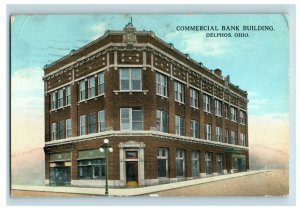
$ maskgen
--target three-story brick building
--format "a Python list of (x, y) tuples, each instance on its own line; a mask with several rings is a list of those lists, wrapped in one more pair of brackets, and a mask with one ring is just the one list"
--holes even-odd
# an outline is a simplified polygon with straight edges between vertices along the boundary
[(210, 70), (173, 47), (157, 37), (150, 31), (137, 31), (130, 22), (122, 31), (107, 31), (103, 36), (49, 65), (44, 67), (45, 101), (45, 181), (47, 185), (104, 186), (105, 166), (104, 154), (99, 151), (104, 139), (108, 138), (114, 150), (109, 156), (109, 185), (114, 187), (145, 186), (199, 178), (243, 171), (249, 169), (247, 108), (247, 93), (230, 83), (229, 76), (223, 78), (221, 70)]

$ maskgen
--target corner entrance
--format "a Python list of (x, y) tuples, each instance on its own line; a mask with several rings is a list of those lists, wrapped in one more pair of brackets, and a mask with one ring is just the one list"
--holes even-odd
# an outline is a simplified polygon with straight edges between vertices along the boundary
[(129, 141), (127, 142), (123, 142), (119, 143), (120, 153), (120, 186), (127, 187), (132, 187), (145, 186), (144, 171), (144, 152), (145, 144), (142, 142)]
[(134, 187), (138, 186), (138, 162), (136, 161), (126, 161), (126, 185), (129, 187)]

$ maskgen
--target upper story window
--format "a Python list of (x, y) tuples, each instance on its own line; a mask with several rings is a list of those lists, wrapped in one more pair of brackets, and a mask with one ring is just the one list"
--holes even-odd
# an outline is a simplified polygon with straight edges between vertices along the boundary
[(156, 130), (159, 131), (164, 132), (168, 132), (168, 113), (164, 111), (158, 110), (156, 110)]
[(105, 89), (103, 88), (105, 88), (104, 77), (104, 72), (102, 72), (98, 74), (98, 95), (100, 95), (104, 94)]
[(211, 125), (209, 124), (205, 124), (205, 139), (207, 140), (211, 140)]
[(240, 123), (244, 125), (246, 124), (246, 113), (244, 111), (240, 111)]
[(157, 72), (156, 75), (156, 93), (159, 95), (167, 97), (168, 96), (167, 91), (168, 89), (167, 84), (168, 86), (167, 80), (167, 76), (166, 76), (162, 74)]
[(240, 136), (240, 143), (242, 146), (246, 146), (246, 138), (245, 134), (241, 133)]
[(63, 89), (59, 89), (58, 92), (58, 108), (63, 107), (64, 103), (64, 93)]
[(120, 108), (120, 130), (143, 130), (143, 113), (142, 109), (138, 108)]
[(184, 103), (184, 85), (181, 83), (177, 81), (174, 81), (174, 85), (175, 97), (175, 101), (179, 102)]
[(230, 107), (231, 117), (231, 121), (232, 121), (236, 122), (237, 120), (237, 112), (236, 108), (232, 107)]
[(102, 132), (105, 131), (106, 127), (105, 126), (105, 111), (103, 110), (101, 111), (99, 111), (98, 114), (98, 132)]
[(203, 95), (203, 99), (204, 109), (205, 112), (211, 112), (211, 97), (207, 95)]
[(86, 135), (87, 134), (86, 129), (86, 115), (82, 115), (81, 117), (80, 115), (80, 135)]
[(71, 103), (71, 88), (72, 87), (68, 86), (66, 88), (66, 105), (70, 105)]
[(89, 77), (88, 80), (88, 98), (91, 98), (95, 96), (95, 77), (93, 76), (91, 77)]
[(141, 69), (137, 68), (123, 68), (121, 69), (120, 70), (120, 90), (127, 91), (143, 90), (142, 89), (142, 80)]
[(215, 115), (218, 116), (222, 116), (222, 102), (221, 101), (216, 99), (215, 102)]
[(175, 131), (177, 132), (174, 132), (178, 135), (183, 135), (181, 136), (185, 135), (185, 121), (184, 117), (183, 117), (176, 115), (175, 116)]
[(51, 110), (58, 108), (56, 106), (56, 93), (54, 92), (52, 93), (51, 94)]
[(80, 87), (78, 88), (80, 88), (79, 93), (79, 97), (80, 101), (87, 99), (86, 98), (86, 93), (85, 80), (81, 80), (79, 84)]
[(58, 139), (63, 139), (64, 138), (65, 126), (65, 121), (63, 120), (61, 121), (59, 121), (58, 124)]
[(198, 138), (199, 138), (199, 122), (196, 120), (191, 120), (191, 137)]
[(228, 120), (229, 116), (229, 105), (225, 103), (224, 106), (224, 112), (225, 118), (227, 118)]
[(73, 136), (72, 135), (72, 123), (71, 119), (67, 119), (66, 122), (66, 138)]
[(237, 131), (231, 131), (231, 143), (236, 145), (237, 143)]
[(222, 128), (220, 127), (216, 127), (216, 139), (218, 142), (222, 142)]
[(225, 132), (226, 143), (230, 143), (230, 138), (229, 129), (226, 129)]
[(56, 139), (57, 133), (56, 123), (52, 123), (51, 126), (51, 140), (56, 140), (57, 138)]
[(191, 107), (198, 108), (199, 106), (199, 91), (195, 89), (191, 88), (190, 91), (190, 103)]
[(89, 116), (89, 125), (88, 130), (89, 128), (89, 133), (96, 133), (96, 125), (97, 127), (96, 120), (96, 113), (90, 113)]

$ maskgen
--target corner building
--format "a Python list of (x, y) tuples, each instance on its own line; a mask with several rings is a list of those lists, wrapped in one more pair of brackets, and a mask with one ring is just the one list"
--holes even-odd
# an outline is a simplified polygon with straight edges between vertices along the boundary
[(101, 37), (77, 50), (73, 50), (66, 56), (44, 67), (45, 115), (45, 185), (52, 185), (96, 187), (104, 187), (105, 167), (104, 154), (98, 151), (106, 137), (114, 151), (108, 156), (108, 183), (110, 187), (147, 186), (239, 172), (249, 169), (248, 131), (247, 114), (247, 92), (232, 84), (228, 76), (224, 77), (219, 69), (211, 70), (190, 58), (188, 54), (184, 54), (159, 38), (151, 31), (137, 31), (130, 22), (122, 31), (108, 31)]

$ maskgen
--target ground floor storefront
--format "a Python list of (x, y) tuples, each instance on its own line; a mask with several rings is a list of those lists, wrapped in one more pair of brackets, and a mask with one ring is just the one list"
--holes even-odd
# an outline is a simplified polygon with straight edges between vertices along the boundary
[[(233, 145), (217, 144), (199, 141), (182, 141), (156, 136), (111, 136), (109, 139), (113, 152), (108, 154), (108, 186), (118, 188), (155, 185), (202, 178), (249, 170), (249, 157), (247, 148), (237, 147)], [(46, 170), (45, 184), (53, 186), (71, 186), (94, 187), (105, 187), (105, 155), (99, 149), (103, 143), (104, 138), (96, 138), (92, 139), (64, 143), (53, 145), (53, 144), (45, 146), (45, 172)]]

